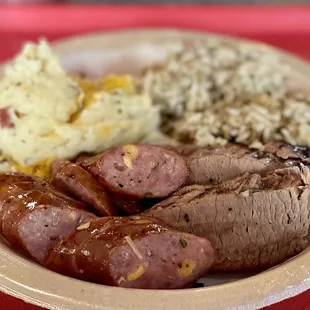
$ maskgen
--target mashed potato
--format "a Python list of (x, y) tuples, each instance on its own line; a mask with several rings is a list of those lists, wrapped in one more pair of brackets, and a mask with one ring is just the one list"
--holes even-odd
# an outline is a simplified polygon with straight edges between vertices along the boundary
[(159, 126), (159, 111), (153, 106), (148, 94), (136, 94), (130, 77), (107, 77), (99, 81), (83, 81), (75, 80), (67, 75), (61, 67), (59, 60), (44, 40), (37, 45), (33, 44), (27, 44), (21, 53), (5, 68), (3, 77), (0, 81), (0, 143), (4, 158), (12, 164), (15, 170), (43, 175), (47, 173), (42, 167), (49, 166), (53, 158), (73, 158), (82, 152), (100, 152), (110, 147), (126, 143), (135, 143)]

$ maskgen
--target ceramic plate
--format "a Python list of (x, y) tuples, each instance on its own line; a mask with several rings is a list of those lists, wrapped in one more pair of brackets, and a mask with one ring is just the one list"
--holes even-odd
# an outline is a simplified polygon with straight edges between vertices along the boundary
[[(258, 309), (296, 295), (310, 288), (310, 250), (305, 251), (294, 258), (274, 268), (259, 274), (212, 274), (202, 280), (208, 287), (182, 290), (135, 290), (103, 286), (77, 280), (54, 273), (26, 259), (15, 252), (2, 240), (0, 240), (0, 290), (31, 303), (50, 309), (63, 309), (86, 310), (90, 309), (119, 310), (139, 310), (143, 309), (162, 310), (191, 310)], [(203, 39), (214, 35), (189, 31), (163, 30), (146, 30), (90, 34), (85, 36), (72, 37), (53, 43), (54, 50), (61, 56), (63, 65), (70, 71), (89, 71), (94, 75), (99, 75), (108, 71), (129, 72), (135, 73), (143, 68), (149, 60), (147, 55), (151, 50), (175, 40), (192, 40), (196, 38)], [(293, 72), (288, 82), (291, 89), (310, 90), (310, 65), (302, 60), (283, 52), (277, 50), (285, 62), (292, 66)], [(251, 42), (261, 49), (268, 50), (274, 49), (263, 44)], [(159, 61), (164, 55), (159, 52), (153, 61)], [(142, 46), (137, 53), (136, 46)]]

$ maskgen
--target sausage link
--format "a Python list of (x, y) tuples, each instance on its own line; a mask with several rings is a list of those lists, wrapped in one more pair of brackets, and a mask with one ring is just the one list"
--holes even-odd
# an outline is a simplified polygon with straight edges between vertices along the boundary
[(214, 251), (209, 240), (189, 234), (179, 232), (170, 228), (162, 221), (146, 217), (132, 216), (130, 217), (106, 217), (95, 220), (78, 227), (75, 232), (66, 238), (53, 249), (45, 263), (48, 268), (57, 272), (87, 281), (109, 285), (130, 288), (159, 289), (182, 288), (192, 283), (208, 271), (214, 260)]
[(98, 179), (110, 192), (118, 194), (131, 200), (137, 200), (145, 198), (162, 198), (166, 197), (178, 189), (185, 183), (188, 176), (188, 169), (184, 158), (180, 155), (173, 151), (160, 146), (142, 144), (138, 145), (125, 145), (119, 148), (111, 149), (92, 159), (88, 159), (80, 164)]
[(72, 194), (72, 195), (81, 200), (93, 208), (96, 213), (102, 216), (109, 216), (116, 215), (117, 211), (113, 204), (109, 194), (104, 188), (94, 177), (81, 167), (77, 164), (66, 161), (61, 160), (57, 160), (53, 162), (52, 171), (52, 176), (53, 184)]
[(48, 253), (60, 239), (73, 231), (78, 226), (85, 221), (96, 218), (94, 215), (83, 210), (83, 205), (61, 193), (49, 183), (41, 181), (34, 177), (21, 174), (0, 173), (1, 186), (0, 189), (0, 231), (5, 239), (17, 250), (21, 251), (41, 264)]

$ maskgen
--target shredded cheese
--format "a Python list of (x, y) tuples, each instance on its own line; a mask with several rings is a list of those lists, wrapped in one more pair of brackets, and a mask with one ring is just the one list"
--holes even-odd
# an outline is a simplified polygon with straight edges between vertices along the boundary
[(133, 163), (131, 162), (136, 159), (138, 156), (138, 150), (136, 146), (132, 145), (126, 145), (122, 147), (124, 148), (123, 149), (125, 153), (125, 154), (123, 157), (124, 164), (130, 169), (134, 168), (133, 167)]
[(125, 239), (129, 245), (132, 249), (133, 251), (139, 259), (142, 259), (142, 257), (141, 253), (136, 246), (133, 241), (130, 237), (131, 236), (126, 236)]
[(85, 223), (81, 225), (78, 227), (77, 226), (77, 230), (81, 230), (88, 229), (90, 225), (90, 222), (86, 222), (88, 223)]
[(185, 260), (179, 263), (178, 266), (177, 271), (180, 276), (185, 277), (189, 277), (193, 272), (196, 267), (196, 263), (192, 260), (186, 259)]
[(131, 273), (128, 274), (126, 278), (128, 282), (129, 281), (134, 281), (138, 279), (140, 277), (145, 273), (145, 267), (142, 265), (138, 265), (136, 269), (136, 270)]
[(19, 172), (27, 174), (36, 175), (36, 176), (49, 178), (51, 175), (51, 169), (54, 158), (48, 158), (48, 159), (40, 161), (40, 162), (34, 165), (28, 166), (23, 166), (14, 161), (10, 160), (8, 160), (8, 161), (12, 167), (13, 166), (17, 172)]

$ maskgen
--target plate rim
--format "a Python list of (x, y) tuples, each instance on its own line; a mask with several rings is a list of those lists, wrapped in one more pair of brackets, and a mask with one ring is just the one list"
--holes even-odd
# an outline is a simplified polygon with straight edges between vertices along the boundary
[[(143, 290), (118, 288), (95, 284), (74, 279), (54, 273), (22, 257), (9, 248), (0, 244), (0, 276), (1, 282), (0, 291), (36, 305), (50, 309), (82, 309), (101, 309), (138, 310), (151, 300), (155, 303), (153, 309), (178, 310), (196, 310), (206, 307), (213, 310), (234, 309), (255, 309), (262, 308), (299, 294), (310, 289), (310, 248), (306, 249), (304, 252), (284, 263), (257, 275), (233, 282), (202, 288), (183, 290)], [(180, 38), (189, 37), (206, 38), (212, 36), (232, 39), (236, 41), (247, 42), (275, 51), (297, 65), (304, 75), (310, 74), (310, 64), (298, 57), (267, 44), (242, 38), (196, 30), (186, 30), (170, 28), (140, 28), (134, 29), (90, 32), (63, 38), (51, 41), (53, 47), (57, 52), (83, 44), (100, 39), (106, 40), (112, 37), (119, 40), (131, 36), (140, 37), (151, 36)], [(252, 292), (246, 289), (250, 287), (254, 288)], [(61, 287), (69, 290), (61, 292)], [(98, 296), (101, 292), (105, 296)], [(45, 282), (45, 277), (50, 280)], [(83, 301), (78, 296), (82, 296)]]

